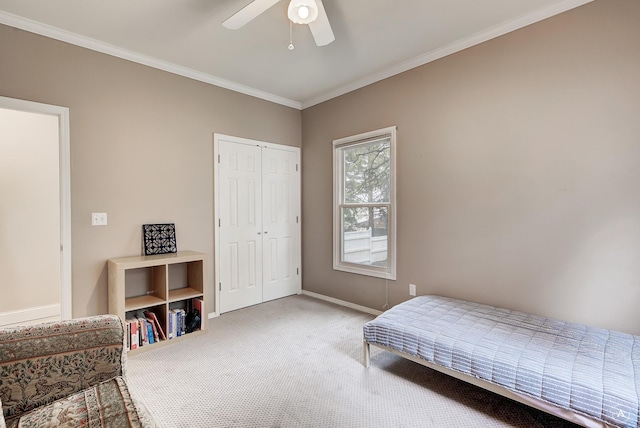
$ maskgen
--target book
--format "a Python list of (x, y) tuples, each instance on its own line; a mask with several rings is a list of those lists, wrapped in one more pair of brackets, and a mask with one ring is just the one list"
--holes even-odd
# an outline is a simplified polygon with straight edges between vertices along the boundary
[(169, 339), (173, 339), (175, 336), (175, 323), (176, 325), (175, 313), (171, 310), (169, 310), (167, 315), (169, 323), (168, 321), (169, 326), (167, 334)]
[(148, 322), (145, 319), (145, 324), (147, 336), (147, 344), (151, 345), (155, 343), (154, 333), (153, 330), (152, 323)]
[(170, 311), (173, 321), (173, 337), (179, 337), (185, 334), (185, 322), (184, 322), (186, 314), (185, 310), (181, 309), (174, 309)]
[(182, 309), (179, 309), (179, 320), (180, 333), (179, 335), (181, 336), (186, 334), (185, 329), (186, 326), (185, 325), (186, 311)]
[(199, 311), (201, 320), (200, 321), (200, 330), (204, 330), (205, 325), (204, 310), (204, 301), (201, 299), (196, 298), (192, 299), (192, 305), (193, 309), (197, 309)]
[(125, 326), (126, 330), (125, 332), (126, 344), (126, 349), (129, 350), (131, 349), (131, 330), (130, 323), (127, 319), (125, 322)]
[(155, 329), (154, 333), (156, 334), (156, 339), (157, 341), (162, 340), (166, 340), (166, 336), (164, 332), (164, 330), (155, 313), (151, 311), (145, 311), (144, 314), (147, 318), (153, 325)]
[(139, 340), (139, 346), (142, 347), (147, 345), (148, 343), (148, 339), (146, 323), (146, 319), (145, 319), (141, 317), (137, 317), (138, 324)]
[(138, 327), (138, 323), (137, 319), (129, 319), (128, 321), (131, 338), (130, 339), (130, 349), (133, 350), (137, 349), (139, 345)]
[(154, 338), (154, 342), (159, 342), (159, 335), (157, 329), (156, 324), (153, 319), (149, 318), (147, 318), (147, 323), (151, 326), (152, 330), (153, 338)]
[(172, 315), (174, 319), (174, 329), (173, 334), (174, 332), (174, 337), (180, 337), (182, 334), (182, 328), (181, 326), (182, 318), (181, 314), (180, 309), (173, 309), (172, 311)]

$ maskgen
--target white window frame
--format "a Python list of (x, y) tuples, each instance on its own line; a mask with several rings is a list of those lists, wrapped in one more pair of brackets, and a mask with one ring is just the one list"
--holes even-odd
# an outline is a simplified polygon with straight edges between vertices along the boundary
[[(352, 136), (339, 139), (333, 141), (333, 183), (334, 187), (333, 210), (333, 268), (340, 271), (392, 280), (396, 280), (396, 170), (396, 139), (397, 127), (393, 126)], [(366, 143), (384, 138), (390, 138), (390, 199), (388, 204), (371, 204), (377, 206), (384, 205), (388, 207), (388, 240), (387, 244), (388, 264), (386, 268), (376, 266), (342, 261), (343, 233), (342, 208), (349, 205), (344, 203), (344, 193), (343, 148)]]

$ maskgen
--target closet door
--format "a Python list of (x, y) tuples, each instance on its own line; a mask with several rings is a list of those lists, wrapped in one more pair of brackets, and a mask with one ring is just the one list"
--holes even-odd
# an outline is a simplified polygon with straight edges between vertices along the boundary
[(217, 153), (215, 198), (217, 218), (216, 257), (216, 306), (218, 313), (222, 313), (300, 292), (300, 197), (299, 148), (283, 146), (216, 134), (214, 140)]
[(260, 147), (220, 140), (218, 148), (219, 159), (218, 168), (219, 236), (219, 271), (217, 275), (219, 286), (220, 312), (226, 312), (262, 302), (262, 229), (261, 188), (262, 179), (261, 168), (261, 151)]
[(295, 294), (300, 290), (298, 254), (300, 255), (298, 225), (299, 185), (297, 166), (297, 153), (292, 151), (267, 148), (262, 149), (263, 180), (263, 302)]

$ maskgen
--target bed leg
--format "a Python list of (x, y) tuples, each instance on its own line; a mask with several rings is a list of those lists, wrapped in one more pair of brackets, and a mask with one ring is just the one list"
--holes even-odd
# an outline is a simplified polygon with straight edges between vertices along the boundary
[(364, 366), (365, 368), (369, 368), (370, 364), (370, 345), (367, 341), (363, 341), (363, 358)]

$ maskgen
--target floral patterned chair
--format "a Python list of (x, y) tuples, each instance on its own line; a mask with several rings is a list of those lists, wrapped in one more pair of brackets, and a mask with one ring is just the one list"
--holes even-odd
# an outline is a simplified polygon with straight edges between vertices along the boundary
[(132, 399), (125, 380), (124, 328), (120, 319), (113, 315), (102, 315), (72, 320), (9, 328), (0, 328), (0, 402), (2, 409), (0, 416), (0, 428), (29, 427), (154, 427), (155, 423), (141, 405)]

